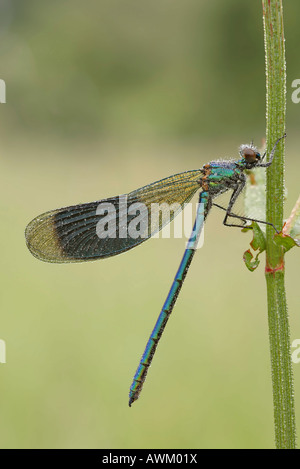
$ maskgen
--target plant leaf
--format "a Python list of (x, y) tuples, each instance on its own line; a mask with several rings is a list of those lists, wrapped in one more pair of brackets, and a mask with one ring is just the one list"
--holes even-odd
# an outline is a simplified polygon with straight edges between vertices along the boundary
[(250, 249), (249, 249), (244, 253), (243, 258), (247, 268), (251, 271), (254, 271), (258, 266), (260, 262), (258, 258), (261, 253), (266, 249), (266, 243), (265, 236), (259, 225), (254, 221), (250, 226), (243, 229), (242, 232), (246, 232), (251, 228), (253, 233), (253, 238), (250, 245), (253, 251), (258, 251), (255, 258)]
[(300, 241), (295, 240), (292, 236), (286, 235), (282, 232), (280, 233), (275, 235), (274, 237), (274, 241), (278, 246), (282, 246), (285, 252), (289, 251), (292, 247), (296, 246), (300, 247)]

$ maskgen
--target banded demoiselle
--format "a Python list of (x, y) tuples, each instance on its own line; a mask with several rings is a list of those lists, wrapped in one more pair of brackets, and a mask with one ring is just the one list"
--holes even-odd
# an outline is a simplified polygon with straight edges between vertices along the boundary
[[(264, 162), (266, 152), (262, 157), (254, 145), (240, 145), (240, 158), (236, 160), (227, 160), (213, 161), (198, 169), (177, 174), (145, 186), (126, 195), (49, 211), (33, 219), (28, 225), (25, 233), (27, 245), (33, 255), (43, 261), (58, 263), (80, 262), (106, 258), (122, 253), (138, 245), (156, 233), (177, 214), (199, 189), (200, 190), (198, 208), (193, 230), (169, 293), (144, 351), (130, 388), (129, 399), (129, 406), (139, 397), (160, 338), (171, 314), (192, 260), (203, 225), (211, 208), (214, 205), (225, 210), (224, 225), (244, 228), (247, 220), (254, 221), (271, 225), (271, 223), (237, 215), (232, 212), (232, 208), (245, 185), (246, 180), (245, 171), (256, 167), (265, 168), (271, 165), (276, 148), (282, 137), (276, 141), (270, 154), (268, 162)], [(171, 216), (161, 216), (156, 223), (150, 223), (150, 207), (154, 203), (177, 204)], [(139, 226), (145, 226), (143, 230), (132, 236), (128, 234), (135, 210), (140, 210)], [(233, 191), (227, 209), (213, 202), (214, 198), (231, 189)], [(240, 224), (227, 223), (229, 217), (240, 219)], [(101, 231), (103, 219), (110, 229)], [(126, 210), (122, 206), (122, 196), (126, 202)]]

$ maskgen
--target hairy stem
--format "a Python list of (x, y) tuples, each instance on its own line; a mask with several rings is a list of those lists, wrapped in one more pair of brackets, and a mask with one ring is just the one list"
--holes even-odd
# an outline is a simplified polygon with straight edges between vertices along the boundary
[[(267, 287), (269, 335), (272, 373), (273, 394), (276, 448), (296, 448), (295, 420), (292, 367), (290, 349), (290, 336), (284, 280), (285, 269), (283, 248), (273, 242), (274, 230), (268, 225), (266, 233), (267, 238), (266, 247), (266, 268), (265, 272)], [(285, 133), (286, 97), (286, 79), (285, 46), (283, 22), (283, 11), (282, 0), (262, 0), (263, 10), (266, 67), (267, 121), (266, 127), (267, 149), (268, 155), (275, 141)], [(284, 138), (279, 144), (274, 160), (267, 172), (267, 196), (266, 219), (280, 230), (283, 224), (284, 176)]]

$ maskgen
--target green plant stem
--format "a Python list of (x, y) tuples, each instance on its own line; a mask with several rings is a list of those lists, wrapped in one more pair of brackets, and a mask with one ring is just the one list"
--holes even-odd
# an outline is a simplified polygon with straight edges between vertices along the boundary
[[(284, 255), (283, 248), (273, 243), (274, 229), (268, 225), (266, 233), (266, 269), (265, 273), (267, 286), (269, 334), (272, 374), (273, 394), (276, 448), (296, 448), (295, 420), (292, 367), (290, 349), (290, 338), (284, 279)], [(265, 49), (266, 66), (267, 122), (266, 134), (268, 155), (276, 140), (284, 134), (285, 130), (286, 98), (286, 81), (285, 48), (283, 22), (283, 11), (282, 0), (262, 0), (263, 10)], [(267, 208), (266, 219), (273, 224), (280, 230), (283, 224), (284, 176), (284, 138), (280, 143), (273, 162), (267, 172)]]

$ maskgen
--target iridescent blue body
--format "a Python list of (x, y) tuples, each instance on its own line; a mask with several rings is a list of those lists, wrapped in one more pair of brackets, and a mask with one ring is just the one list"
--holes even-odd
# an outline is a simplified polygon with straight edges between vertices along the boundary
[(129, 407), (137, 399), (140, 393), (153, 357), (159, 341), (173, 308), (182, 286), (190, 264), (194, 255), (204, 222), (208, 212), (208, 204), (209, 196), (207, 192), (202, 192), (200, 195), (196, 219), (191, 236), (189, 240), (187, 249), (185, 251), (181, 262), (170, 290), (154, 328), (148, 341), (139, 365), (136, 371), (129, 393)]
[[(94, 202), (67, 207), (47, 212), (33, 219), (26, 228), (25, 235), (28, 248), (35, 257), (46, 262), (63, 263), (88, 261), (110, 257), (126, 251), (140, 244), (156, 233), (174, 218), (195, 193), (200, 190), (198, 207), (194, 227), (179, 267), (166, 300), (147, 344), (131, 386), (129, 396), (129, 405), (138, 399), (160, 338), (171, 314), (192, 260), (204, 222), (213, 205), (226, 211), (223, 223), (227, 226), (243, 227), (249, 218), (239, 216), (232, 213), (232, 207), (244, 187), (246, 178), (243, 171), (256, 167), (268, 167), (272, 162), (276, 147), (282, 137), (275, 142), (267, 163), (262, 162), (265, 156), (261, 156), (253, 145), (241, 145), (240, 150), (240, 159), (234, 160), (213, 161), (203, 166), (203, 168), (174, 175), (143, 187), (123, 196), (114, 197)], [(151, 208), (154, 203), (171, 205), (177, 203), (177, 208), (170, 214), (161, 216), (155, 224), (149, 223)], [(130, 226), (134, 220), (132, 210), (138, 205), (146, 210), (140, 209), (139, 226), (145, 226), (140, 231), (138, 236), (129, 236)], [(230, 189), (233, 191), (227, 209), (213, 202), (214, 198)], [(229, 217), (243, 220), (240, 224), (231, 224), (227, 221)], [(109, 227), (104, 236), (100, 228), (107, 225)], [(126, 210), (124, 211), (124, 198), (126, 202)], [(269, 223), (258, 220), (253, 220), (263, 223)]]

